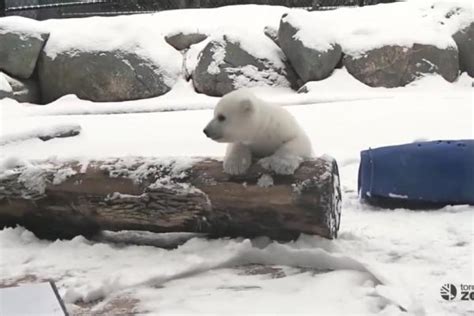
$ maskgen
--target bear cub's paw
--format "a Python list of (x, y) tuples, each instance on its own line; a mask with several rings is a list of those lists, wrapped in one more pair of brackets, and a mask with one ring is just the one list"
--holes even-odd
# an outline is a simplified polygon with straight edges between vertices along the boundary
[(224, 159), (223, 166), (225, 173), (232, 175), (241, 175), (246, 173), (250, 166), (252, 162), (252, 158), (251, 153), (248, 148), (243, 147), (245, 146), (234, 145), (230, 145), (231, 147)]
[(242, 157), (237, 157), (233, 156), (235, 157), (226, 157), (223, 164), (224, 172), (231, 175), (241, 175), (246, 173), (249, 168), (251, 164), (251, 159), (247, 159)]
[(282, 155), (271, 155), (273, 156), (266, 157), (259, 160), (259, 164), (264, 168), (272, 171), (277, 174), (284, 175), (289, 175), (294, 174), (295, 171), (299, 166), (303, 160), (301, 157), (290, 155), (280, 156)]

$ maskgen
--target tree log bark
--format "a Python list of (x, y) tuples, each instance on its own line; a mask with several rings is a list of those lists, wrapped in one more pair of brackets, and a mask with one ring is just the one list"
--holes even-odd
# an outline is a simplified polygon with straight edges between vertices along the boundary
[(298, 237), (300, 233), (315, 234), (328, 238), (335, 238), (339, 227), (341, 195), (337, 164), (331, 157), (317, 158), (302, 163), (293, 176), (272, 175), (255, 163), (244, 176), (230, 176), (223, 173), (222, 162), (206, 158), (181, 159), (145, 158), (136, 157), (83, 162), (73, 161), (46, 161), (18, 167), (0, 173), (0, 227), (16, 225), (22, 225), (44, 239), (71, 238), (77, 235), (92, 236), (102, 230), (143, 230), (155, 232), (192, 232), (205, 233), (212, 237), (252, 237), (264, 235), (277, 240), (290, 240)]

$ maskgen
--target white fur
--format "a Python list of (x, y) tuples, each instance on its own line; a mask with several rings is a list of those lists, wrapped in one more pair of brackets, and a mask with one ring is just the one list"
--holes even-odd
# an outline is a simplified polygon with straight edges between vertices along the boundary
[(229, 174), (234, 175), (242, 174), (246, 172), (255, 158), (261, 158), (259, 162), (264, 168), (271, 170), (278, 174), (292, 174), (304, 159), (312, 156), (312, 148), (309, 138), (290, 113), (280, 106), (269, 104), (259, 99), (248, 89), (241, 89), (225, 95), (216, 106), (214, 113), (214, 117), (205, 129), (206, 135), (216, 141), (229, 143), (224, 160), (224, 171)]

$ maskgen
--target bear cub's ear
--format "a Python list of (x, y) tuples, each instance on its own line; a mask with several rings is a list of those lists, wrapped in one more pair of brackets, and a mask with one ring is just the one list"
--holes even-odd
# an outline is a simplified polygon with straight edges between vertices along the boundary
[(249, 98), (245, 98), (241, 100), (240, 105), (241, 108), (244, 113), (249, 113), (253, 111), (254, 107), (251, 99)]

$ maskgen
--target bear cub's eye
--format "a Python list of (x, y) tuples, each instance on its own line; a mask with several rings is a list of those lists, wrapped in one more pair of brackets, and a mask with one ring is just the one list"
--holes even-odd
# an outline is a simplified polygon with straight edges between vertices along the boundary
[(224, 115), (220, 114), (217, 116), (218, 121), (222, 122), (225, 121), (226, 117)]

